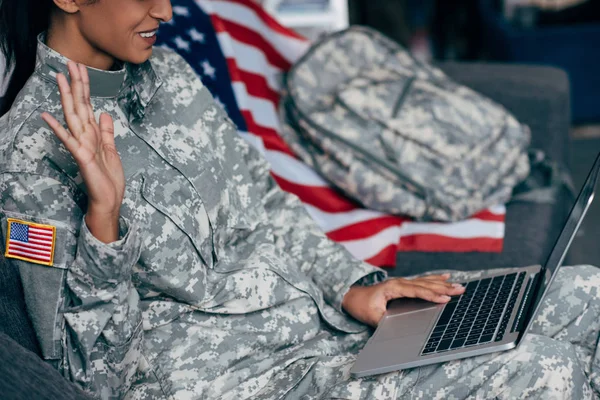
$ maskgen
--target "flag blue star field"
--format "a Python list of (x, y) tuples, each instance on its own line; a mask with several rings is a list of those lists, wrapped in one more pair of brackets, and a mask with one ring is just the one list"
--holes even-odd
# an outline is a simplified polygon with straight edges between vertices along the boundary
[(217, 101), (223, 106), (240, 130), (246, 131), (246, 124), (238, 107), (232, 87), (226, 59), (220, 49), (220, 45), (217, 38), (217, 34), (212, 25), (211, 17), (192, 1), (185, 1), (173, 0), (173, 18), (170, 23), (162, 24), (158, 36), (157, 45), (173, 48), (185, 58), (202, 80), (204, 85), (209, 89)]
[(334, 189), (309, 167), (297, 159), (278, 133), (280, 128), (277, 110), (281, 77), (309, 47), (309, 42), (291, 30), (281, 26), (258, 5), (250, 0), (172, 0), (173, 20), (160, 27), (157, 45), (172, 48), (185, 58), (237, 126), (241, 135), (261, 151), (271, 164), (273, 177), (284, 190), (294, 193), (302, 200), (308, 211), (330, 238), (342, 244), (356, 257), (378, 266), (394, 266), (397, 251), (427, 251), (464, 252), (469, 251), (498, 252), (502, 250), (505, 224), (505, 206), (499, 206), (484, 211), (465, 221), (450, 224), (418, 223), (402, 217), (388, 215), (361, 208)]

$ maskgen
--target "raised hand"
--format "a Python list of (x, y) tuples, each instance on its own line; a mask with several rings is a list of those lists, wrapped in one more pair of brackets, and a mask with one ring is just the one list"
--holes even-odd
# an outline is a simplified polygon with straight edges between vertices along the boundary
[(378, 324), (385, 312), (389, 301), (400, 298), (418, 298), (438, 303), (447, 303), (451, 296), (462, 294), (465, 289), (461, 285), (448, 283), (449, 274), (434, 275), (413, 279), (406, 279), (400, 278), (390, 279), (382, 283), (367, 287), (359, 286), (353, 286), (344, 297), (342, 305), (345, 311), (361, 322), (374, 326)]
[(72, 155), (78, 165), (88, 193), (88, 209), (86, 215), (86, 224), (94, 236), (105, 243), (109, 243), (118, 239), (118, 228), (119, 210), (123, 200), (125, 185), (125, 180), (121, 160), (115, 145), (113, 120), (106, 112), (100, 116), (98, 125), (91, 104), (89, 79), (86, 67), (69, 61), (68, 66), (71, 82), (70, 86), (64, 74), (58, 74), (57, 78), (63, 110), (68, 130), (63, 127), (52, 115), (44, 112), (41, 116)]

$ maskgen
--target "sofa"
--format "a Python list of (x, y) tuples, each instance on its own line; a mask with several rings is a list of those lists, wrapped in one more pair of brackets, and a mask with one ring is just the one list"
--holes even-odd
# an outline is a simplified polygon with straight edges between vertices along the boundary
[[(439, 65), (443, 70), (456, 80), (477, 90), (503, 104), (523, 122), (531, 127), (533, 135), (532, 146), (541, 149), (553, 159), (568, 167), (570, 114), (569, 82), (565, 73), (558, 69), (546, 67), (455, 63)], [(397, 267), (389, 270), (390, 275), (401, 276), (417, 274), (436, 269), (470, 270), (490, 268), (514, 267), (543, 263), (557, 236), (568, 213), (573, 198), (565, 189), (559, 193), (553, 203), (543, 204), (516, 202), (508, 204), (507, 212), (505, 244), (503, 253), (399, 253)], [(39, 354), (37, 340), (27, 314), (18, 271), (11, 269), (4, 259), (0, 257), (0, 374), (0, 397), (8, 399), (25, 399), (86, 398), (33, 354)], [(56, 387), (45, 390), (38, 390), (53, 381)]]

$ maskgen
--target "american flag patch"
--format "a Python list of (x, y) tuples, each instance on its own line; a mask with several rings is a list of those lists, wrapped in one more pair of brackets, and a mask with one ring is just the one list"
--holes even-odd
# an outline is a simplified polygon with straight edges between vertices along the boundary
[(10, 218), (7, 220), (8, 226), (8, 230), (5, 257), (10, 258), (18, 259), (42, 265), (52, 266), (54, 259), (54, 250), (56, 235), (56, 227), (48, 225), (42, 225)]

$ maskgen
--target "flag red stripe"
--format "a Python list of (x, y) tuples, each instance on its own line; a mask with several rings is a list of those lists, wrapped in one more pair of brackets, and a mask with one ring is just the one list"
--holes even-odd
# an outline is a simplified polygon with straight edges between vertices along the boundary
[(21, 257), (25, 257), (34, 260), (36, 260), (48, 262), (51, 260), (51, 257), (44, 257), (36, 256), (36, 255), (24, 252), (15, 251), (11, 251), (10, 250), (9, 255)]
[(26, 258), (27, 260), (38, 261), (47, 263), (51, 261), (51, 259), (49, 258), (43, 258), (30, 255), (26, 254), (14, 253), (16, 254), (9, 254), (14, 257)]
[(492, 212), (488, 210), (484, 210), (470, 217), (470, 219), (477, 219), (485, 221), (493, 221), (505, 223), (505, 213), (499, 214), (492, 213)]
[(248, 8), (255, 12), (268, 28), (282, 35), (287, 36), (291, 38), (302, 40), (306, 40), (306, 39), (292, 30), (286, 28), (281, 25), (271, 16), (259, 5), (251, 1), (237, 0), (226, 0), (229, 2), (238, 4)]
[(385, 216), (368, 220), (344, 226), (344, 227), (328, 232), (326, 236), (335, 241), (348, 241), (365, 239), (374, 235), (390, 227), (399, 226), (404, 222), (409, 220), (406, 218), (391, 216)]
[(43, 245), (50, 245), (52, 244), (52, 240), (40, 240), (34, 239), (30, 237), (28, 241), (31, 243), (33, 243)]
[(372, 265), (383, 267), (395, 267), (396, 264), (397, 246), (392, 244), (392, 245), (387, 246), (381, 250), (378, 254), (365, 260), (364, 261)]
[(464, 239), (431, 234), (412, 235), (402, 236), (398, 247), (398, 251), (407, 252), (415, 251), (416, 252), (501, 252), (503, 248), (503, 238), (487, 238), (481, 237)]
[(292, 66), (269, 42), (258, 33), (248, 28), (231, 21), (224, 19), (219, 16), (214, 16), (220, 20), (220, 24), (214, 26), (217, 33), (224, 32), (229, 33), (235, 40), (259, 48), (271, 65), (282, 70), (286, 71)]
[(52, 234), (50, 235), (37, 234), (30, 231), (28, 235), (29, 238), (31, 239), (35, 239), (39, 241), (52, 242), (53, 236)]
[(32, 248), (47, 251), (51, 251), (52, 249), (52, 244), (42, 245), (30, 243), (24, 243), (17, 241), (13, 240), (9, 240), (9, 245), (13, 247), (19, 247)]
[(306, 203), (318, 208), (323, 211), (331, 213), (352, 211), (357, 208), (357, 205), (339, 194), (334, 189), (327, 187), (310, 187), (294, 183), (274, 174), (273, 175), (276, 181), (283, 190), (296, 194), (302, 202)]
[(32, 233), (41, 234), (39, 235), (53, 236), (53, 230), (48, 228), (35, 228), (30, 226), (29, 228), (29, 232)]
[(22, 243), (11, 240), (9, 242), (9, 247), (11, 250), (14, 249), (24, 251), (30, 251), (39, 254), (51, 254), (51, 249), (38, 249)]
[(270, 88), (266, 79), (264, 76), (252, 73), (239, 68), (235, 59), (231, 58), (227, 58), (228, 69), (237, 71), (237, 75), (234, 79), (232, 75), (232, 81), (242, 82), (246, 87), (248, 94), (270, 101), (276, 109), (278, 107), (279, 99), (279, 94)]
[(14, 249), (11, 248), (8, 253), (10, 255), (18, 255), (30, 257), (38, 259), (41, 259), (50, 260), (51, 256), (51, 254), (47, 253), (41, 253), (33, 252), (28, 250)]
[(281, 138), (276, 130), (262, 126), (256, 123), (250, 111), (248, 110), (241, 110), (242, 115), (246, 123), (249, 132), (261, 138), (266, 149), (279, 151), (287, 154), (295, 158), (297, 158), (289, 147)]

